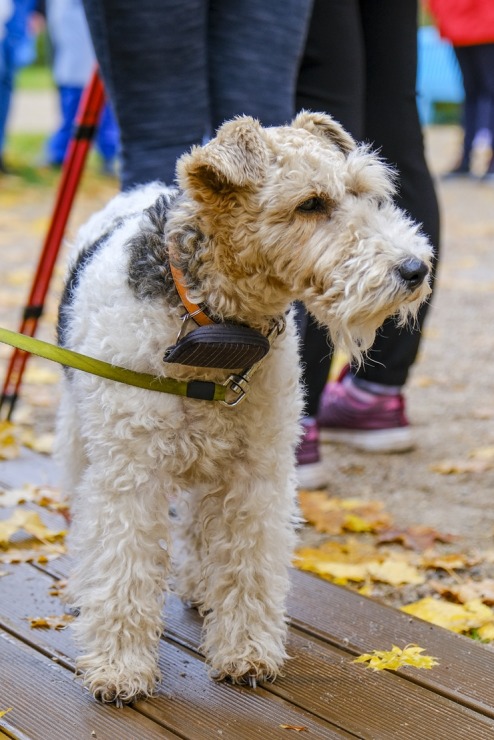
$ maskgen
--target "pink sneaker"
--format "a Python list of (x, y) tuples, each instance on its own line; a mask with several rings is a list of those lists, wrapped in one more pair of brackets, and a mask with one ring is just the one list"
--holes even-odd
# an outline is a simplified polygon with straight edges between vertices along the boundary
[(347, 366), (342, 372), (338, 380), (327, 384), (321, 399), (317, 420), (319, 427), (321, 440), (347, 444), (357, 449), (369, 452), (405, 452), (414, 448), (415, 442), (405, 411), (405, 401), (402, 394), (378, 395), (359, 388), (353, 381)]
[(314, 489), (326, 487), (329, 480), (320, 456), (319, 439), (319, 431), (317, 423), (315, 419), (311, 417), (306, 417), (302, 419), (303, 431), (303, 435), (297, 450), (297, 473), (298, 487), (304, 489)]

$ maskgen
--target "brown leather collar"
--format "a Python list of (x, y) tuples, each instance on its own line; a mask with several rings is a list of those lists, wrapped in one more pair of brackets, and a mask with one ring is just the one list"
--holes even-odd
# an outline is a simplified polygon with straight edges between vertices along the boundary
[(201, 326), (210, 325), (215, 323), (198, 304), (193, 303), (188, 297), (186, 288), (184, 284), (184, 276), (180, 268), (173, 266), (170, 260), (170, 269), (176, 288), (181, 300), (189, 315), (197, 324)]

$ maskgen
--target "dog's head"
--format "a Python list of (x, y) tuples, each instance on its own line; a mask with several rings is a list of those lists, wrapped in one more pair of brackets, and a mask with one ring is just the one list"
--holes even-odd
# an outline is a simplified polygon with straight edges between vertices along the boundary
[[(330, 330), (334, 341), (341, 343), (357, 355), (372, 343), (375, 331), (389, 314), (400, 313), (406, 318), (429, 293), (427, 278), (432, 250), (416, 226), (393, 203), (394, 175), (378, 156), (356, 142), (336, 121), (326, 114), (301, 112), (289, 126), (264, 128), (252, 118), (242, 116), (224, 124), (210, 143), (193, 149), (179, 160), (177, 171), (180, 187), (195, 206), (196, 217), (212, 253), (202, 255), (204, 263), (209, 259), (222, 290), (229, 290), (229, 303), (242, 305), (245, 320), (253, 322), (255, 314), (276, 315), (293, 299), (300, 299)], [(201, 281), (207, 280), (207, 270), (203, 270)]]

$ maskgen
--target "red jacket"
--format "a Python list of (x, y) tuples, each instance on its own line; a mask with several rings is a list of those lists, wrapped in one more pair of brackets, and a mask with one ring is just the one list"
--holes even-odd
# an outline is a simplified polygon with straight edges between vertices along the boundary
[(442, 37), (448, 40), (455, 46), (473, 45), (494, 42), (494, 0), (427, 0), (430, 10), (436, 20), (439, 31)]

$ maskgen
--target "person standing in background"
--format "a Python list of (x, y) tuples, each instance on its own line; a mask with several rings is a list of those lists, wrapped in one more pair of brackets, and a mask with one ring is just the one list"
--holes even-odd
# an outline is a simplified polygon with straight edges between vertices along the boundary
[(37, 31), (38, 14), (36, 12), (36, 0), (13, 0), (9, 3), (2, 0), (0, 6), (0, 12), (3, 19), (0, 36), (0, 174), (9, 174), (10, 170), (6, 164), (4, 156), (6, 132), (15, 78), (18, 69), (34, 61), (35, 57), (35, 35)]
[[(52, 48), (53, 55), (52, 74), (58, 89), (61, 117), (61, 125), (48, 141), (46, 148), (46, 163), (57, 167), (62, 165), (69, 145), (80, 100), (84, 89), (96, 64), (96, 60), (81, 0), (46, 0), (46, 10), (47, 28)], [(104, 107), (95, 137), (95, 143), (103, 161), (103, 171), (109, 174), (114, 173), (119, 146), (118, 126), (108, 102)]]
[[(368, 142), (397, 172), (396, 204), (420, 224), (434, 247), (437, 261), (439, 242), (439, 212), (435, 190), (425, 159), (423, 138), (416, 105), (417, 31), (418, 4), (416, 0), (315, 0), (305, 51), (298, 79), (296, 102), (298, 109), (305, 108), (331, 114), (359, 141)], [(310, 488), (324, 486), (328, 481), (320, 453), (320, 439), (371, 452), (401, 452), (413, 448), (415, 441), (405, 410), (404, 386), (417, 355), (428, 305), (421, 306), (416, 326), (398, 327), (392, 318), (385, 322), (362, 367), (345, 367), (337, 382), (327, 383), (332, 353), (325, 331), (300, 306), (299, 313), (302, 341), (303, 378), (307, 389), (306, 415), (303, 420), (304, 434), (298, 452), (299, 486)]]
[[(475, 137), (479, 130), (486, 129), (490, 138), (490, 148), (494, 150), (494, 0), (428, 0), (428, 6), (437, 23), (440, 35), (452, 44), (462, 73), (465, 92), (463, 115), (464, 138), (461, 155), (458, 164), (447, 176), (470, 175), (471, 157)], [(494, 182), (494, 151), (482, 179)]]
[(122, 142), (121, 183), (123, 190), (158, 179), (169, 185), (174, 183), (177, 158), (195, 144), (199, 144), (225, 121), (241, 114), (247, 114), (259, 119), (264, 126), (285, 124), (293, 118), (295, 81), (305, 38), (311, 0), (146, 0), (84, 0), (84, 6), (102, 76), (117, 118)]

